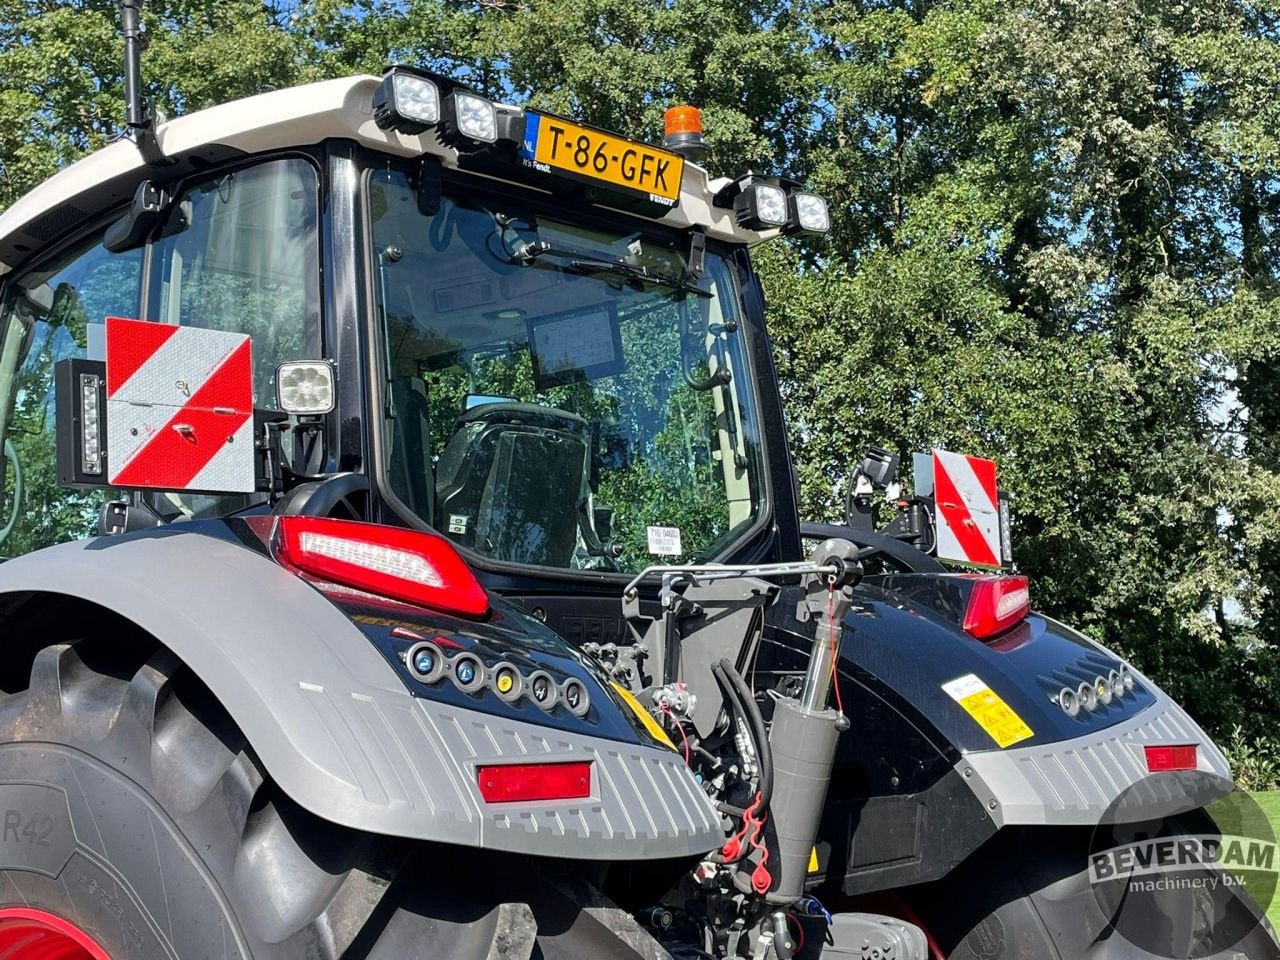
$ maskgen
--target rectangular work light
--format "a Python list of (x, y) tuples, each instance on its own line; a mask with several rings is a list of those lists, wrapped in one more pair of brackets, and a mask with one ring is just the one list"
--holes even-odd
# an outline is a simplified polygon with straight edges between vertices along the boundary
[(447, 98), (449, 119), (459, 134), (472, 140), (485, 143), (491, 143), (497, 139), (497, 114), (494, 104), (487, 99), (468, 91), (456, 90)]
[(277, 405), (281, 411), (298, 416), (309, 415), (313, 416), (326, 414), (332, 411), (335, 405), (335, 372), (332, 364), (323, 360), (291, 361), (280, 364), (276, 371)]
[(526, 118), (523, 108), (495, 102), (465, 87), (457, 87), (443, 97), (442, 114), (438, 130), (441, 142), (463, 153), (473, 153), (485, 148), (513, 150), (519, 146), (525, 135)]
[(406, 134), (418, 134), (439, 122), (441, 118), (441, 103), (439, 86), (433, 80), (397, 66), (385, 74), (374, 95), (373, 104), (375, 122), (380, 129), (391, 129)]
[(786, 232), (790, 235), (817, 235), (829, 232), (830, 222), (828, 205), (825, 199), (818, 195), (807, 191), (795, 191), (790, 196), (790, 215)]
[(748, 229), (757, 230), (780, 228), (787, 224), (789, 216), (787, 195), (785, 190), (779, 185), (756, 179), (744, 185), (740, 193), (734, 198), (733, 207), (738, 224)]

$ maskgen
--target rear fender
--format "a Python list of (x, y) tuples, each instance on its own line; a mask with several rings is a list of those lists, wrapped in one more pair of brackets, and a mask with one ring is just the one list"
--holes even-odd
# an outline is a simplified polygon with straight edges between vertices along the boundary
[[(203, 534), (192, 524), (56, 546), (0, 564), (0, 611), (29, 594), (80, 598), (126, 619), (168, 647), (206, 685), (243, 732), (276, 785), (305, 809), (334, 823), (369, 832), (516, 852), (598, 860), (696, 856), (717, 845), (721, 838), (717, 814), (675, 753), (643, 745), (622, 743), (493, 716), (413, 696), (390, 664), (346, 615), (306, 582), (233, 539)], [(531, 756), (593, 761), (592, 798), (541, 804), (530, 810), (485, 804), (478, 793), (475, 765)]]

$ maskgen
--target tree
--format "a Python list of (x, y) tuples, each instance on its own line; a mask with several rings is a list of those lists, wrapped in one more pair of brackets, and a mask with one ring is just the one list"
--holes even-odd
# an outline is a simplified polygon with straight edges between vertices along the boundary
[[(830, 240), (776, 244), (759, 252), (807, 514), (836, 517), (848, 466), (870, 442), (906, 453), (936, 445), (994, 456), (1016, 501), (1016, 559), (1032, 577), (1036, 605), (1080, 625), (1136, 660), (1222, 733), (1238, 720), (1251, 732), (1272, 720), (1280, 622), (1280, 315), (1276, 299), (1280, 202), (1280, 48), (1273, 0), (561, 0), (318, 0), (310, 3), (153, 0), (146, 79), (166, 109), (190, 109), (267, 87), (408, 62), (464, 76), (491, 93), (655, 140), (664, 106), (685, 100), (704, 107), (714, 173), (769, 170), (802, 177), (833, 200)], [(120, 98), (113, 0), (0, 0), (0, 124), (0, 206), (117, 130)]]

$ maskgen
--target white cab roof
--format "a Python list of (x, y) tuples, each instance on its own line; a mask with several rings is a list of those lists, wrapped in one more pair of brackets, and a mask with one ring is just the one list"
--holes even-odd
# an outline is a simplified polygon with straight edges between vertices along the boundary
[[(441, 157), (448, 167), (456, 164), (456, 153), (440, 145), (431, 131), (421, 136), (408, 136), (379, 129), (373, 119), (372, 98), (380, 79), (372, 76), (358, 76), (305, 85), (235, 101), (165, 122), (157, 130), (158, 143), (166, 155), (178, 157), (205, 152), (211, 157), (224, 156), (230, 151), (250, 154), (316, 144), (329, 139), (353, 140), (371, 149), (407, 157), (430, 153)], [(120, 140), (67, 167), (19, 199), (0, 216), (0, 276), (10, 271), (53, 231), (63, 232), (125, 201), (148, 170), (133, 142)], [(755, 242), (764, 236), (737, 227), (731, 210), (712, 206), (711, 197), (726, 181), (709, 182), (705, 169), (691, 163), (685, 163), (680, 204), (661, 220), (676, 227), (700, 223), (712, 235), (741, 242)], [(35, 242), (17, 243), (28, 236)]]

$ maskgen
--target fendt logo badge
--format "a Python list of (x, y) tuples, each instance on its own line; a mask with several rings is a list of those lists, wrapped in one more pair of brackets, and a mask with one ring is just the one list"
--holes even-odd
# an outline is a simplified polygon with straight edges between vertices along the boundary
[(118, 487), (231, 492), (254, 491), (252, 360), (250, 338), (244, 334), (109, 317), (106, 322), (107, 421), (109, 480)]
[(1280, 861), (1269, 820), (1249, 795), (1218, 776), (1201, 771), (1179, 771), (1154, 774), (1128, 788), (1112, 803), (1092, 837), (1088, 871), (1089, 881), (1102, 913), (1115, 932), (1148, 954), (1182, 960), (1227, 955), (1258, 928), (1275, 894)]

